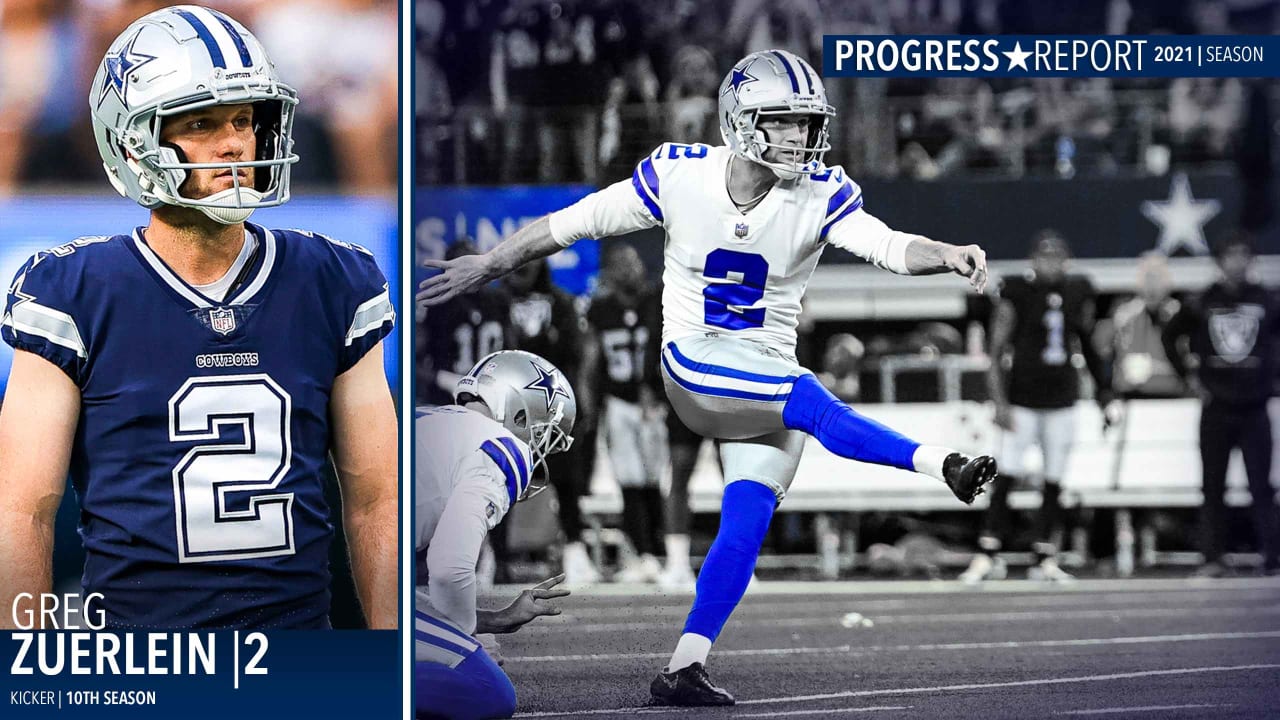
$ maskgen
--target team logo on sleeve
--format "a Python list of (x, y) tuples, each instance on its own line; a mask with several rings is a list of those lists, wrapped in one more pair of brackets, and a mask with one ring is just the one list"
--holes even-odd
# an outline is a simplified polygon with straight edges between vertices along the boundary
[(210, 326), (214, 331), (223, 335), (227, 335), (235, 330), (236, 326), (236, 321), (234, 311), (229, 308), (216, 308), (211, 310), (209, 315), (210, 321)]
[(1209, 318), (1209, 332), (1215, 354), (1232, 364), (1238, 363), (1250, 356), (1256, 342), (1263, 308), (1256, 305), (1240, 305), (1236, 311), (1228, 312), (1213, 312)]

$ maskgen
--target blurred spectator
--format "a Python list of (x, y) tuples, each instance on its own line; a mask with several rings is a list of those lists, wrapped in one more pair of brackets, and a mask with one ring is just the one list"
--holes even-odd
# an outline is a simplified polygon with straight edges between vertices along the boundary
[(418, 182), (433, 184), (442, 182), (446, 173), (444, 151), (450, 138), (450, 124), (454, 111), (451, 99), (449, 82), (438, 60), (439, 40), (443, 27), (444, 9), (438, 0), (417, 0), (415, 14), (414, 56), (415, 66), (415, 109), (414, 116), (416, 145), (418, 154)]
[[(1164, 350), (1178, 373), (1199, 389), (1204, 403), (1200, 423), (1200, 449), (1203, 467), (1203, 550), (1205, 563), (1198, 574), (1215, 578), (1226, 572), (1222, 562), (1227, 525), (1224, 497), (1230, 453), (1237, 447), (1241, 450), (1251, 495), (1254, 531), (1266, 574), (1280, 573), (1280, 527), (1276, 519), (1275, 490), (1271, 483), (1272, 437), (1267, 401), (1272, 396), (1276, 357), (1276, 339), (1280, 332), (1280, 308), (1275, 297), (1250, 277), (1253, 259), (1252, 245), (1244, 235), (1238, 235), (1218, 244), (1214, 252), (1222, 277), (1198, 297), (1188, 301), (1170, 321), (1163, 335)], [(1198, 360), (1198, 371), (1194, 377), (1180, 344), (1187, 340), (1187, 351)]]
[[(275, 0), (259, 3), (254, 23), (264, 44), (272, 48), (272, 57), (282, 76), (295, 86), (301, 99), (294, 136), (329, 145), (337, 178), (348, 189), (363, 192), (384, 192), (397, 186), (399, 161), (397, 128), (399, 124), (398, 51), (399, 20), (396, 3), (385, 0)], [(307, 178), (319, 168), (301, 163), (294, 172)]]
[(0, 5), (0, 91), (0, 196), (15, 191), (20, 181), (97, 179), (99, 170), (84, 104), (88, 86), (80, 69), (97, 61), (92, 51), (86, 54), (80, 25), (75, 21), (70, 0), (10, 0)]
[(821, 382), (839, 398), (847, 402), (854, 402), (859, 400), (861, 392), (860, 381), (860, 373), (866, 352), (863, 343), (850, 333), (838, 333), (829, 339), (822, 360), (822, 372), (818, 375)]
[(677, 52), (672, 62), (673, 68), (672, 79), (664, 93), (664, 101), (668, 104), (667, 123), (667, 134), (672, 142), (718, 144), (721, 140), (717, 115), (717, 92), (722, 74), (716, 66), (713, 55), (705, 48), (693, 45), (685, 45)]
[(1169, 86), (1168, 120), (1175, 161), (1193, 161), (1225, 157), (1230, 149), (1233, 136), (1240, 123), (1244, 105), (1243, 87), (1237, 78), (1176, 78)]
[(1178, 397), (1183, 391), (1183, 382), (1166, 355), (1161, 338), (1164, 328), (1181, 307), (1170, 295), (1172, 281), (1165, 256), (1152, 251), (1139, 259), (1136, 285), (1139, 295), (1115, 307), (1105, 335), (1100, 331), (1099, 344), (1109, 348), (1113, 366), (1112, 377), (1113, 389), (1121, 399)]

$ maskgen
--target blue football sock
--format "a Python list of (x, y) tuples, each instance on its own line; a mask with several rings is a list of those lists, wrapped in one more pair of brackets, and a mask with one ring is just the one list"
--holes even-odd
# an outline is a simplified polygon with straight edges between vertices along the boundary
[(841, 457), (914, 471), (913, 455), (920, 444), (856, 412), (826, 389), (812, 374), (804, 373), (795, 381), (790, 396), (783, 409), (784, 424), (789, 429), (802, 431), (818, 439), (825, 448)]
[(726, 486), (723, 497), (719, 530), (697, 577), (695, 599), (684, 629), (684, 633), (695, 633), (714, 641), (743, 596), (751, 579), (759, 552), (777, 502), (777, 496), (772, 489), (758, 482), (744, 480), (732, 482)]
[(420, 718), (447, 718), (451, 720), (488, 720), (492, 718), (511, 718), (516, 710), (515, 690), (508, 677), (481, 647), (454, 667), (430, 662), (415, 662), (414, 672), (416, 716)]

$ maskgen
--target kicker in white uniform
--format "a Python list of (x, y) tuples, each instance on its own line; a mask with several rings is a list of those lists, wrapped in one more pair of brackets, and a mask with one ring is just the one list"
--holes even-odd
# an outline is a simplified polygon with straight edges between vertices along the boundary
[(669, 664), (651, 684), (652, 700), (663, 705), (732, 705), (733, 695), (711, 683), (704, 669), (709, 650), (748, 586), (770, 518), (792, 481), (807, 434), (842, 457), (925, 473), (946, 482), (961, 501), (970, 502), (997, 473), (991, 457), (968, 458), (945, 447), (923, 446), (852, 411), (795, 361), (796, 327), (806, 286), (826, 244), (842, 247), (886, 270), (911, 275), (953, 272), (966, 277), (979, 292), (986, 283), (986, 256), (978, 246), (958, 247), (891, 229), (866, 211), (861, 190), (838, 166), (824, 166), (830, 120), (835, 115), (816, 70), (791, 52), (774, 50), (754, 53), (738, 62), (720, 86), (719, 113), (725, 146), (663, 144), (639, 163), (630, 177), (526, 227), (486, 255), (425, 263), (444, 271), (422, 283), (419, 299), (433, 305), (584, 238), (617, 235), (660, 225), (666, 230), (661, 370), (668, 397), (681, 420), (696, 433), (719, 439), (725, 479), (720, 529), (698, 576), (695, 601)]

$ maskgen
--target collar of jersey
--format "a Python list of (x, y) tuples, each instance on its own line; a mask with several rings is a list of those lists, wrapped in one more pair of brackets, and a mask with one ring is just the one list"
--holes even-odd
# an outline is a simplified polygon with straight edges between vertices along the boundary
[(254, 262), (256, 267), (249, 272), (250, 279), (232, 295), (220, 302), (208, 297), (179, 277), (149, 246), (143, 238), (143, 228), (137, 227), (132, 234), (133, 245), (143, 263), (159, 281), (184, 300), (198, 308), (244, 304), (256, 296), (265, 284), (276, 262), (277, 249), (275, 235), (252, 223), (245, 223), (246, 229), (258, 239), (260, 249)]

